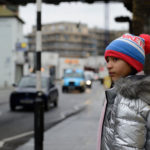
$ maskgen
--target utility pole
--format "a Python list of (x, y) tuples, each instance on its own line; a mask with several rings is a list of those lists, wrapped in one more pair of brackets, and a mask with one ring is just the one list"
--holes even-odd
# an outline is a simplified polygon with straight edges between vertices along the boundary
[(42, 42), (41, 37), (42, 39), (41, 32), (41, 8), (42, 0), (36, 0), (37, 10), (37, 23), (36, 40), (36, 82), (37, 96), (35, 100), (34, 118), (34, 150), (43, 150), (44, 128), (44, 103), (42, 98), (41, 83), (41, 58)]

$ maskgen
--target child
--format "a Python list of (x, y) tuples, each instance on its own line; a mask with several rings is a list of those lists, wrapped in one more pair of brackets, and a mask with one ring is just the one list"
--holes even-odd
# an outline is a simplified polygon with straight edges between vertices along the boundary
[(135, 36), (131, 34), (124, 34), (123, 36), (113, 41), (106, 47), (105, 54), (105, 58), (107, 62), (107, 67), (110, 76), (113, 83), (112, 87), (106, 91), (106, 100), (104, 104), (104, 107), (101, 113), (101, 117), (100, 121), (98, 137), (98, 146), (97, 150), (150, 150), (150, 76), (144, 75), (142, 71), (145, 59), (145, 54), (150, 53), (150, 36), (146, 34), (142, 34), (139, 36)]

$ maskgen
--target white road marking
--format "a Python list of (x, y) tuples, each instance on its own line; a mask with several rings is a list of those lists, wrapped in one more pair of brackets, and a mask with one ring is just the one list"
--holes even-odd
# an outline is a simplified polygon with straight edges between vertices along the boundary
[(1, 141), (0, 142), (0, 148), (4, 146), (3, 145), (7, 142), (11, 142), (10, 141), (14, 140), (25, 137), (26, 136), (28, 136), (34, 133), (35, 132), (32, 131), (28, 132), (18, 135), (4, 139)]

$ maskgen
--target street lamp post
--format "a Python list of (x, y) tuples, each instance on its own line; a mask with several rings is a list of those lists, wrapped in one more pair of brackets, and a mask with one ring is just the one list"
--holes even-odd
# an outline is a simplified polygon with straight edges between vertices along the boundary
[(116, 17), (115, 20), (117, 22), (128, 22), (129, 24), (129, 33), (133, 33), (132, 28), (132, 20), (127, 16), (119, 16), (121, 17)]
[(43, 150), (43, 143), (44, 135), (43, 137), (44, 129), (44, 103), (42, 98), (41, 83), (41, 52), (42, 48), (41, 31), (41, 8), (42, 0), (36, 0), (37, 10), (37, 23), (36, 40), (36, 73), (36, 85), (37, 93), (35, 101), (34, 118), (34, 150)]

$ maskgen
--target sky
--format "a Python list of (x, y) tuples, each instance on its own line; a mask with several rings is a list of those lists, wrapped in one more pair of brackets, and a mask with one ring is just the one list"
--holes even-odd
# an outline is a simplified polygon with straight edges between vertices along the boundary
[[(42, 3), (42, 24), (53, 23), (55, 22), (66, 21), (78, 23), (82, 23), (87, 24), (87, 26), (91, 28), (95, 27), (103, 29), (105, 29), (105, 4), (102, 2), (98, 2), (91, 4), (79, 2), (70, 2), (72, 3), (63, 2), (58, 5), (46, 4)], [(114, 18), (120, 16), (128, 16), (132, 19), (132, 13), (129, 11), (127, 9), (123, 4), (124, 3), (109, 3), (108, 6), (109, 13), (108, 22), (108, 28), (111, 30), (128, 30), (128, 23), (121, 23), (115, 22)], [(31, 33), (33, 24), (34, 25), (36, 25), (36, 5), (34, 4), (28, 4), (25, 6), (20, 6), (19, 9), (19, 15), (20, 17), (25, 23), (23, 27), (23, 32), (25, 35), (29, 33)]]

